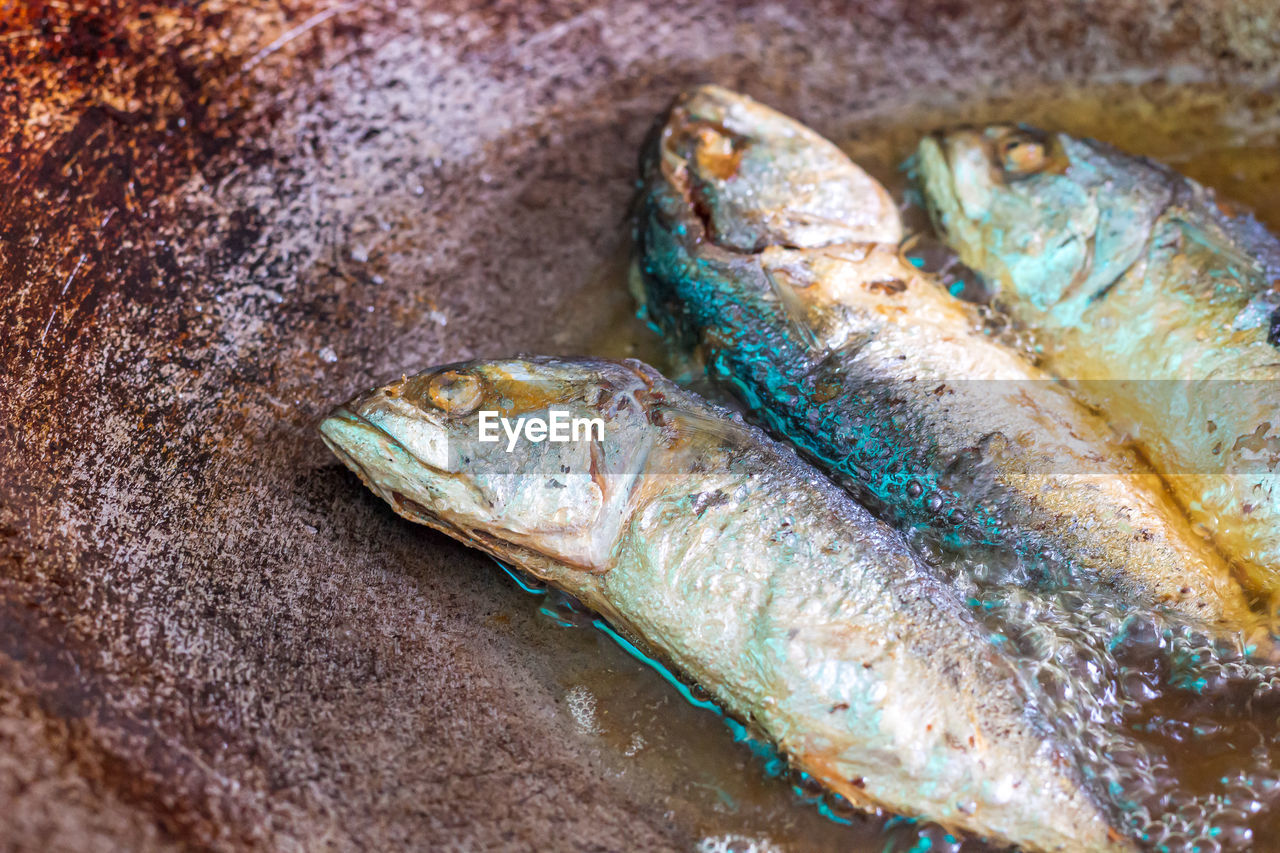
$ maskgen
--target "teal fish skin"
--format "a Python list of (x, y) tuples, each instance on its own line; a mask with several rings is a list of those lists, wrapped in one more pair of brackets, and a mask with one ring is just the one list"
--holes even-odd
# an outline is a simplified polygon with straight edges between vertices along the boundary
[(1280, 347), (1280, 242), (1247, 213), (1231, 211), (1207, 189), (1162, 165), (1094, 141), (1029, 128), (1001, 125), (938, 134), (921, 141), (916, 160), (925, 197), (938, 231), (964, 262), (993, 284), (999, 301), (1013, 316), (1035, 332), (1046, 369), (1067, 380), (1076, 396), (1103, 413), (1142, 450), (1195, 522), (1210, 532), (1216, 545), (1246, 573), (1251, 586), (1268, 595), (1280, 591)]
[[(985, 336), (968, 308), (897, 257), (899, 219), (852, 161), (812, 131), (748, 98), (714, 87), (701, 87), (680, 98), (647, 149), (636, 234), (646, 313), (673, 343), (699, 351), (711, 376), (735, 394), (761, 423), (790, 441), (857, 495), (899, 523), (932, 530), (958, 549), (1012, 550), (1020, 556), (1015, 583), (1088, 585), (1101, 578), (1135, 604), (1167, 606), (1194, 620), (1231, 629), (1257, 626), (1246, 599), (1222, 558), (1194, 533), (1155, 475), (1116, 440), (1107, 426), (1014, 352)], [(816, 189), (827, 194), (825, 229), (817, 236), (808, 228)], [(789, 209), (786, 188), (798, 188), (802, 210)], [(882, 223), (873, 234), (865, 210)], [(812, 168), (798, 151), (812, 150)]]
[[(954, 592), (913, 555), (902, 539), (779, 442), (675, 385), (640, 363), (540, 358), (470, 363), (436, 368), (362, 395), (334, 411), (319, 429), (333, 452), (401, 515), (444, 532), (566, 590), (707, 689), (726, 710), (772, 740), (793, 764), (861, 807), (919, 816), (1026, 850), (1129, 850), (1084, 788), (1072, 746), (1058, 739), (1011, 663), (982, 631)], [(603, 441), (506, 445), (476, 442), (480, 413), (489, 409), (510, 417), (547, 416), (553, 409), (604, 420)]]

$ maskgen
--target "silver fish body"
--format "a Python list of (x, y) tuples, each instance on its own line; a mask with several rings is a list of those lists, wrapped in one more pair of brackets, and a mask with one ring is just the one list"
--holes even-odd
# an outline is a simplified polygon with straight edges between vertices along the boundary
[[(333, 451), (398, 512), (512, 563), (574, 595), (707, 689), (726, 710), (773, 740), (791, 762), (857, 805), (924, 817), (1027, 850), (1131, 850), (1084, 789), (1072, 749), (1056, 738), (1011, 664), (980, 629), (954, 593), (913, 556), (901, 539), (784, 446), (633, 361), (526, 359), (455, 365), (426, 372), (355, 399), (325, 419), (320, 431)], [(604, 421), (602, 442), (521, 442), (508, 453), (502, 443), (477, 442), (480, 413), (494, 410), (509, 418), (546, 418), (555, 410)]]
[[(700, 350), (711, 374), (739, 396), (754, 415), (851, 488), (906, 524), (936, 529), (960, 548), (1012, 547), (1031, 564), (1047, 555), (1072, 568), (1068, 583), (1102, 579), (1136, 603), (1166, 606), (1196, 620), (1237, 629), (1257, 622), (1225, 562), (1190, 526), (1157, 477), (1114, 437), (1109, 427), (1013, 350), (987, 336), (970, 308), (898, 257), (899, 219), (878, 186), (833, 146), (809, 129), (745, 97), (714, 87), (700, 87), (679, 99), (649, 149), (637, 236), (647, 312), (672, 341)], [(815, 186), (826, 194), (821, 232), (812, 228)], [(785, 188), (798, 188), (793, 209)]]
[(1280, 242), (1249, 215), (1231, 211), (1207, 189), (1161, 165), (1090, 140), (1004, 125), (940, 134), (922, 141), (916, 158), (926, 199), (940, 232), (964, 262), (990, 281), (1010, 314), (1036, 332), (1045, 368), (1069, 381), (1075, 393), (1129, 435), (1166, 480), (1182, 505), (1262, 593), (1280, 592), (1280, 287)]

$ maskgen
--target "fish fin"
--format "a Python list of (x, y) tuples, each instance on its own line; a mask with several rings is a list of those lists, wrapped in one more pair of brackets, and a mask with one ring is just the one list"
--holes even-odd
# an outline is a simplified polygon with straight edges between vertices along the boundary
[(657, 406), (654, 410), (664, 416), (664, 426), (671, 427), (678, 435), (704, 435), (713, 437), (734, 447), (745, 446), (754, 440), (746, 424), (726, 413), (724, 418), (672, 406)]
[[(826, 348), (818, 340), (806, 319), (807, 311), (795, 296), (792, 286), (779, 280), (774, 270), (766, 266), (762, 266), (765, 277), (782, 310), (784, 319), (807, 349), (813, 352), (825, 352)], [(776, 271), (787, 275), (785, 269)]]

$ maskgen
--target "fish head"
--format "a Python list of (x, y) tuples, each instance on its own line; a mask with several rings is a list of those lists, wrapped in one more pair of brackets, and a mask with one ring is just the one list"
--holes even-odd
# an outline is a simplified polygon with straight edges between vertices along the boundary
[[(696, 345), (707, 329), (726, 340), (745, 333), (755, 317), (773, 316), (780, 308), (783, 325), (798, 346), (814, 347), (817, 343), (802, 288), (792, 286), (802, 260), (778, 260), (778, 253), (820, 253), (839, 247), (900, 243), (903, 228), (895, 203), (884, 188), (829, 141), (803, 125), (743, 95), (705, 85), (678, 98), (648, 146), (642, 168), (645, 179), (644, 205), (637, 236), (643, 260), (641, 271), (648, 314), (685, 346)], [(704, 318), (702, 330), (688, 321), (692, 313)]]
[(648, 414), (646, 395), (656, 374), (637, 362), (529, 358), (454, 364), (433, 368), (363, 394), (335, 409), (319, 426), (323, 438), (336, 455), (403, 516), (440, 529), (502, 557), (529, 564), (529, 553), (587, 571), (601, 570), (630, 513), (631, 492), (656, 433)]
[(929, 135), (919, 145), (915, 165), (935, 228), (965, 263), (991, 283), (1006, 304), (1044, 312), (1073, 312), (1101, 293), (1142, 256), (1156, 220), (1169, 201), (1175, 177), (1166, 168), (1143, 158), (1129, 156), (1103, 143), (1021, 125), (998, 124), (980, 128), (961, 128)]
[(902, 226), (894, 202), (882, 186), (852, 162), (837, 146), (798, 122), (750, 98), (716, 86), (700, 86), (678, 97), (658, 135), (654, 157), (668, 181), (678, 186), (700, 218), (708, 237), (719, 246), (738, 252), (756, 252), (769, 245), (809, 248), (849, 242), (899, 242)]

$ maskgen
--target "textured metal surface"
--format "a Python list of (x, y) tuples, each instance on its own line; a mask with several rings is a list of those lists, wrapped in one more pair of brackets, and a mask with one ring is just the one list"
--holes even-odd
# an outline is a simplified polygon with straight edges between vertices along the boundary
[[(422, 363), (520, 351), (573, 352), (598, 339), (627, 300), (616, 281), (639, 145), (653, 117), (682, 85), (707, 79), (739, 87), (835, 136), (909, 104), (947, 105), (971, 92), (1019, 91), (1036, 82), (1174, 78), (1273, 87), (1280, 33), (1265, 2), (977, 3), (814, 4), (801, 13), (770, 3), (495, 3), (476, 8), (442, 3), (32, 3), (0, 5), (0, 121), (5, 192), (0, 197), (0, 804), (0, 847), (155, 849), (174, 844), (285, 849), (434, 846), (605, 849), (685, 848), (706, 835), (762, 827), (741, 798), (736, 810), (683, 796), (680, 778), (705, 771), (675, 735), (653, 736), (637, 758), (583, 722), (574, 681), (590, 682), (622, 720), (630, 689), (658, 691), (655, 678), (588, 632), (554, 631), (484, 559), (396, 519), (328, 456), (312, 429), (318, 414), (353, 390)], [(773, 837), (803, 849), (840, 836), (808, 814), (765, 822)], [(693, 740), (728, 736), (681, 708), (670, 708)]]

